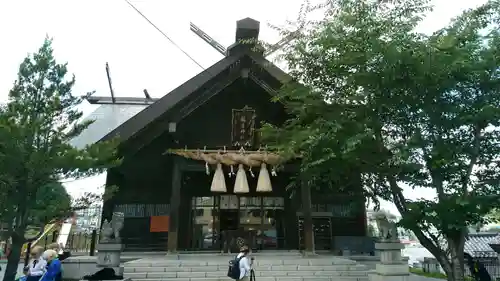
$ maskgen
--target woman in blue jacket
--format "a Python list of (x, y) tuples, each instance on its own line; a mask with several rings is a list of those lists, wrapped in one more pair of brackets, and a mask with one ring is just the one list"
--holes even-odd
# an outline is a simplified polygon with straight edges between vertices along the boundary
[(47, 269), (40, 281), (56, 281), (61, 274), (61, 263), (58, 259), (57, 257), (58, 255), (56, 251), (52, 250), (46, 250), (43, 255), (44, 258), (47, 262)]

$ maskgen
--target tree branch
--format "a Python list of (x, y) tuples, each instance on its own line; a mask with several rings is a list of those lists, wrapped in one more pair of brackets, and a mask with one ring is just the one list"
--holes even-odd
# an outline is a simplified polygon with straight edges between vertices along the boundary
[[(416, 226), (411, 229), (417, 237), (421, 244), (431, 252), (436, 258), (439, 262), (443, 268), (450, 268), (451, 270), (451, 265), (447, 258), (446, 252), (441, 249), (439, 243), (438, 239), (432, 233), (428, 232), (429, 236), (425, 235), (421, 229)], [(393, 197), (393, 201), (397, 208), (400, 213), (404, 216), (408, 211), (405, 199), (394, 177), (388, 175), (388, 180), (391, 190)]]
[(420, 229), (416, 227), (413, 229), (411, 229), (422, 245), (423, 246), (431, 252), (438, 261), (445, 271), (446, 272), (451, 272), (451, 265), (447, 257), (447, 255), (445, 251), (444, 251), (436, 245), (423, 233), (421, 229)]
[(481, 134), (482, 130), (481, 126), (477, 125), (474, 127), (474, 131), (473, 150), (471, 154), (471, 159), (468, 166), (467, 171), (462, 180), (462, 191), (464, 195), (468, 195), (468, 186), (469, 180), (472, 174), (474, 167), (478, 161), (480, 148)]
[[(444, 190), (442, 179), (438, 178), (434, 172), (434, 170), (432, 166), (431, 165), (431, 161), (432, 159), (428, 152), (426, 147), (422, 145), (420, 148), (422, 151), (423, 156), (425, 164), (426, 167), (429, 172), (430, 178), (431, 176), (433, 186), (436, 188), (437, 195), (439, 200), (443, 200), (445, 195)], [(416, 133), (420, 143), (423, 143), (423, 137), (422, 132), (420, 128), (416, 128)]]
[(388, 180), (392, 195), (393, 195), (393, 201), (401, 215), (404, 215), (408, 210), (406, 205), (406, 201), (403, 194), (402, 195), (401, 189), (397, 183), (396, 179), (392, 176), (388, 176), (387, 179)]
[(436, 246), (439, 247), (441, 246), (441, 244), (438, 237), (432, 233), (431, 232), (429, 229), (426, 229), (424, 234), (424, 229), (420, 228), (422, 229), (422, 233), (428, 237), (429, 237), (430, 240), (433, 241)]

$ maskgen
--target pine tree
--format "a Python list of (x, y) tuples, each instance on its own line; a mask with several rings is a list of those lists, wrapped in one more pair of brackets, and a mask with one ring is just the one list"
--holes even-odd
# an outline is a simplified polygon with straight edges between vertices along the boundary
[(1, 201), (2, 219), (9, 227), (3, 236), (11, 238), (12, 244), (7, 266), (5, 270), (4, 281), (14, 281), (23, 244), (37, 237), (26, 238), (25, 234), (27, 227), (36, 224), (43, 230), (45, 224), (56, 218), (54, 214), (45, 213), (45, 217), (40, 218), (39, 204), (48, 186), (64, 177), (80, 177), (102, 172), (107, 168), (119, 163), (116, 154), (116, 140), (109, 142), (90, 145), (83, 149), (78, 149), (70, 145), (69, 141), (78, 135), (92, 123), (90, 122), (78, 122), (83, 114), (76, 108), (83, 99), (72, 94), (72, 88), (75, 82), (74, 77), (67, 77), (67, 64), (58, 64), (54, 57), (50, 39), (46, 39), (37, 53), (27, 56), (20, 65), (17, 79), (9, 93), (8, 102), (0, 111), (0, 193), (5, 200)]

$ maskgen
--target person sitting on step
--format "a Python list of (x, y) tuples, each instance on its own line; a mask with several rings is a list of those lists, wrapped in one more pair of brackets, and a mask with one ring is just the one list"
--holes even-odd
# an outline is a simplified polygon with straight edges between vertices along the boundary
[(46, 250), (43, 254), (43, 258), (47, 261), (47, 268), (46, 272), (40, 280), (41, 281), (58, 281), (62, 280), (62, 269), (61, 262), (57, 259), (58, 255), (56, 251), (49, 249), (50, 250)]
[(31, 258), (28, 265), (27, 272), (27, 276), (26, 281), (39, 281), (42, 276), (45, 272), (47, 263), (42, 257), (42, 255), (44, 251), (43, 247), (39, 246), (35, 246), (31, 251), (30, 254)]

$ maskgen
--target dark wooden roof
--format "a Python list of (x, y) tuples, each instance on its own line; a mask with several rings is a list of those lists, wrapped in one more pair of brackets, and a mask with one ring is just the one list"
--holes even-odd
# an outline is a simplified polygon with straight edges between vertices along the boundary
[(210, 67), (173, 90), (137, 114), (103, 137), (101, 141), (107, 140), (117, 136), (119, 136), (122, 142), (126, 141), (145, 128), (149, 124), (164, 115), (176, 105), (215, 79), (219, 76), (223, 75), (222, 73), (232, 67), (242, 67), (238, 62), (245, 58), (250, 60), (261, 68), (261, 70), (282, 83), (289, 79), (288, 75), (260, 54), (247, 50), (241, 50), (243, 51), (234, 53), (222, 59)]

